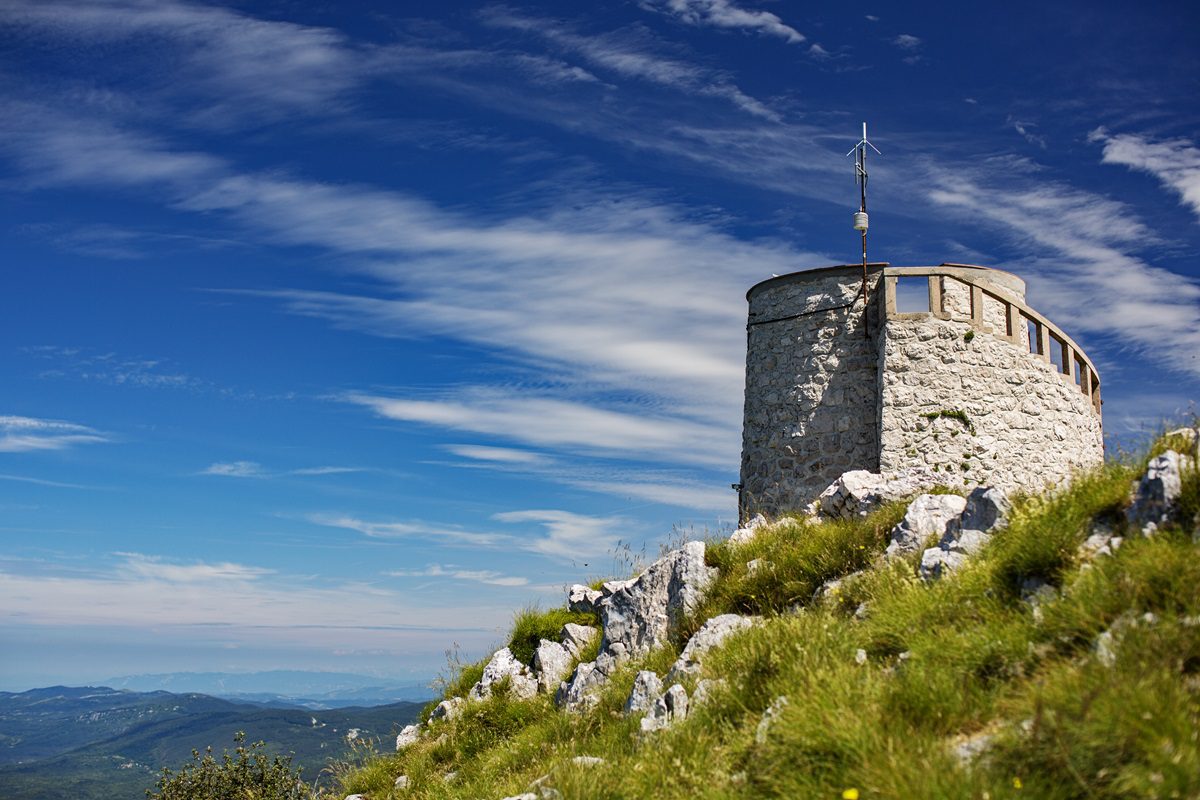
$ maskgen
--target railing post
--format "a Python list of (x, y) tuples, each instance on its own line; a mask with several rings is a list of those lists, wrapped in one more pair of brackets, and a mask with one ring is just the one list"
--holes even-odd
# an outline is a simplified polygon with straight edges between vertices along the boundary
[(1043, 361), (1050, 362), (1050, 337), (1048, 327), (1039, 321), (1035, 320), (1037, 339), (1037, 354)]
[(1006, 303), (1007, 327), (1007, 334), (1012, 338), (1015, 343), (1020, 343), (1024, 341), (1024, 335), (1021, 330), (1022, 324), (1022, 315), (1019, 307), (1012, 303)]
[(884, 275), (884, 284), (885, 317), (889, 318), (895, 316), (896, 312), (897, 301), (896, 297), (897, 291), (897, 278)]
[(981, 288), (973, 284), (969, 284), (970, 292), (971, 317), (972, 323), (981, 328), (984, 323), (983, 300), (983, 293)]
[(927, 279), (929, 311), (936, 316), (943, 311), (942, 304), (942, 285), (940, 276), (933, 275), (929, 275)]

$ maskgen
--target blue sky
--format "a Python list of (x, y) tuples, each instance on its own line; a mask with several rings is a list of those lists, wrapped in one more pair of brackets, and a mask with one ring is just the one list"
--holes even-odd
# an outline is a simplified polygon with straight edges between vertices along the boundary
[(896, 3), (834, 6), (740, 0), (485, 4), (7, 0), (0, 1), (0, 521), (0, 688), (97, 681), (119, 674), (192, 670), (320, 669), (409, 677), (436, 673), (453, 642), (479, 656), (522, 605), (559, 602), (563, 584), (626, 569), (628, 559), (683, 534), (730, 525), (740, 439), (746, 288), (770, 275), (856, 260), (858, 243), (849, 221), (858, 201), (849, 151), (865, 118), (883, 156), (871, 161), (872, 258), (898, 264), (976, 263), (1010, 269), (1028, 280), (1030, 302), (1083, 344), (1102, 374), (1107, 433), (1128, 442), (1200, 398), (1200, 114), (1200, 14), (1191, 3), (1013, 3), (991, 7)]

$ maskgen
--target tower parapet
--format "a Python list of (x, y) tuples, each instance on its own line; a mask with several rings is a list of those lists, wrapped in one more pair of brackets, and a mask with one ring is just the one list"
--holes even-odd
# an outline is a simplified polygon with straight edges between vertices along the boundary
[[(1089, 358), (1069, 336), (1025, 304), (1023, 280), (1009, 273), (978, 266), (945, 264), (935, 267), (896, 267), (868, 264), (866, 310), (862, 298), (863, 265), (829, 267), (772, 278), (749, 289), (748, 338), (740, 502), (742, 515), (801, 510), (843, 472), (856, 469), (890, 473), (917, 466), (931, 471), (946, 485), (993, 485), (1008, 489), (1039, 489), (1103, 460), (1099, 375)], [(896, 299), (914, 287), (925, 301), (919, 310), (906, 309)]]

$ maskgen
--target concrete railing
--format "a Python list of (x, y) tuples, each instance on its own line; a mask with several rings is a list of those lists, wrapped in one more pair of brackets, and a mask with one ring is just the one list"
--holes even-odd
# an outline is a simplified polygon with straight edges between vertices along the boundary
[[(1028, 350), (1030, 355), (1052, 365), (1066, 384), (1075, 384), (1090, 400), (1095, 414), (1101, 414), (1100, 379), (1094, 365), (1084, 352), (1069, 336), (1043, 316), (1016, 298), (1023, 293), (1023, 283), (1007, 273), (976, 266), (944, 264), (937, 267), (884, 267), (883, 272), (884, 318), (895, 319), (929, 317), (967, 322), (974, 329)], [(928, 311), (900, 312), (897, 308), (897, 284), (900, 278), (925, 277), (928, 289)], [(954, 317), (946, 303), (946, 279), (964, 284), (969, 294), (969, 316)], [(987, 298), (1003, 307), (1003, 330), (985, 322), (984, 310)], [(1021, 288), (1003, 285), (1008, 281), (1015, 281)]]

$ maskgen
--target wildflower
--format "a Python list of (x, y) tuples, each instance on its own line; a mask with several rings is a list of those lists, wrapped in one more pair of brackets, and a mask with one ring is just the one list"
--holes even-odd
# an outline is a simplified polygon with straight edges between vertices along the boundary
[(843, 800), (859, 800), (859, 791), (855, 788), (849, 788), (843, 791), (842, 796)]
[(1012, 783), (1014, 788), (1020, 790), (1023, 784), (1019, 777), (1013, 777)]

